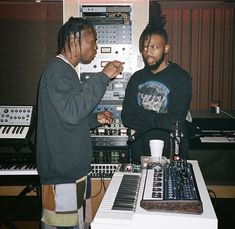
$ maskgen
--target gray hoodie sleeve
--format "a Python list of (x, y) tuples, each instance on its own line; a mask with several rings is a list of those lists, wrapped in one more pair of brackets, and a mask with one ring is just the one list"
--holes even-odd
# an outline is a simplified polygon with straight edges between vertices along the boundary
[(58, 113), (59, 117), (65, 122), (70, 124), (75, 125), (79, 124), (85, 118), (91, 114), (95, 107), (100, 101), (105, 93), (106, 89), (109, 79), (104, 73), (98, 73), (93, 75), (87, 80), (85, 84), (82, 84), (78, 78), (75, 71), (73, 72), (68, 72), (68, 75), (64, 76), (57, 76), (53, 78), (48, 85), (49, 88), (48, 93), (53, 105)]

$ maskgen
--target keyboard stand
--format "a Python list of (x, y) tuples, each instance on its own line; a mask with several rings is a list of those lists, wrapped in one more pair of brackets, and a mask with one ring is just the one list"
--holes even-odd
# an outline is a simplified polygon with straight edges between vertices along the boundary
[(42, 207), (41, 200), (41, 186), (38, 184), (29, 184), (23, 189), (13, 202), (13, 203), (10, 204), (2, 214), (0, 217), (0, 229), (3, 223), (8, 229), (18, 229), (13, 222), (10, 221), (7, 217), (7, 213), (13, 209), (14, 209), (15, 205), (17, 205), (18, 202), (29, 193), (32, 191), (35, 191), (36, 193), (36, 198), (38, 214), (39, 229), (41, 228), (41, 205)]

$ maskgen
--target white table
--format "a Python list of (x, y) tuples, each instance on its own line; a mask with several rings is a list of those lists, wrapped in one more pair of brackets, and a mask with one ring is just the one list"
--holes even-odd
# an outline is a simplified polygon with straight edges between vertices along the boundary
[(115, 192), (117, 192), (118, 184), (120, 178), (124, 174), (121, 172), (116, 172), (113, 177), (102, 201), (91, 225), (91, 229), (148, 229), (152, 228), (177, 229), (217, 229), (218, 225), (218, 221), (212, 204), (203, 178), (197, 161), (189, 161), (193, 166), (193, 168), (203, 207), (203, 213), (199, 215), (191, 214), (172, 213), (166, 212), (157, 212), (148, 211), (140, 207), (140, 201), (142, 197), (143, 189), (143, 180), (142, 178), (138, 197), (137, 206), (135, 212), (111, 210), (112, 204), (114, 200)]

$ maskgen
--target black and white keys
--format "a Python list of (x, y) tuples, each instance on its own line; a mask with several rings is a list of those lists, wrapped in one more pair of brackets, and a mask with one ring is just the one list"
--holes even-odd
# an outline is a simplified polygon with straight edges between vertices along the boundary
[(14, 175), (36, 175), (38, 174), (37, 171), (35, 162), (30, 164), (6, 165), (0, 164), (0, 176), (5, 175), (5, 176)]
[(0, 126), (0, 139), (25, 139), (29, 130), (29, 126)]
[(33, 106), (0, 106), (0, 139), (25, 139), (29, 131), (32, 119)]
[(138, 175), (134, 175), (124, 174), (120, 185), (115, 199), (112, 208), (112, 210), (118, 210), (131, 211), (135, 211), (138, 194), (140, 183), (140, 176)]

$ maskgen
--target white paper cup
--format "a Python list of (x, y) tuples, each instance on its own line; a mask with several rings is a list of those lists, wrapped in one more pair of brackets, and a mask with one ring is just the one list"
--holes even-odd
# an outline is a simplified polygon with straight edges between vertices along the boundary
[(157, 161), (161, 161), (164, 144), (164, 141), (156, 139), (152, 139), (154, 140), (150, 140), (149, 143), (151, 155), (152, 158)]

